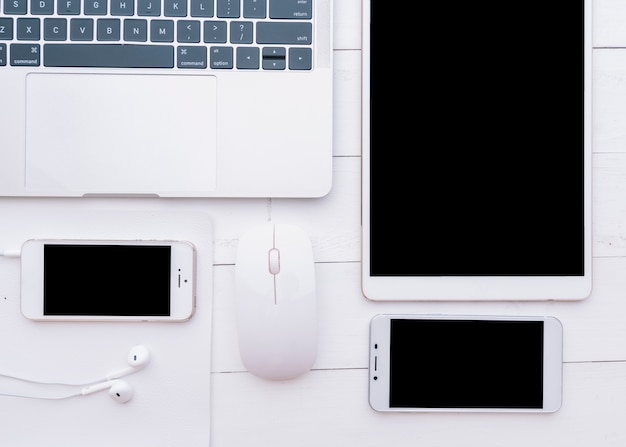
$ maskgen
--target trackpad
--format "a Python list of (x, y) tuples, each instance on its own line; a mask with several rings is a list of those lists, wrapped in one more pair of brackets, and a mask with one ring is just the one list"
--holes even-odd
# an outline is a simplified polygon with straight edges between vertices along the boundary
[(216, 188), (216, 82), (213, 76), (125, 75), (89, 74), (30, 74), (27, 78), (26, 113), (26, 145), (25, 186), (29, 189), (52, 195), (119, 194), (156, 194), (160, 196), (199, 196)]

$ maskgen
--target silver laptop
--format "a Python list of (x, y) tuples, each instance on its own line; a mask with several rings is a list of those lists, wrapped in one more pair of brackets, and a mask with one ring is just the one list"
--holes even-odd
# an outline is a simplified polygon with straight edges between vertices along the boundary
[(0, 196), (84, 196), (115, 195), (175, 197), (320, 197), (330, 191), (332, 171), (332, 0), (0, 0)]

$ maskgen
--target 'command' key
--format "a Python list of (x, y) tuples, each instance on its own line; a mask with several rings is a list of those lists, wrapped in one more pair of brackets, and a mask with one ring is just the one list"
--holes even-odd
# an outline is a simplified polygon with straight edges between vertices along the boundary
[(13, 66), (40, 66), (40, 44), (11, 44), (10, 49), (10, 64)]

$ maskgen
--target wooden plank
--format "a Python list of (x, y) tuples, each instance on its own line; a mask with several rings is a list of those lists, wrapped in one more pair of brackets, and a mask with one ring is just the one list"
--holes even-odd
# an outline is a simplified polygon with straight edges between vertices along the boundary
[(355, 446), (363, 447), (466, 446), (496, 447), (561, 446), (626, 446), (626, 431), (622, 428), (626, 417), (626, 363), (584, 363), (580, 364), (566, 364), (564, 370), (564, 396), (562, 408), (555, 413), (545, 414), (445, 413), (382, 414), (370, 409), (367, 399), (367, 370), (349, 370), (316, 371), (293, 381), (281, 382), (265, 381), (245, 373), (213, 375), (214, 403), (212, 445), (223, 447), (249, 445), (251, 441), (260, 446), (336, 447)]
[(626, 4), (620, 0), (593, 0), (593, 43), (594, 47), (626, 47), (626, 29), (623, 24), (626, 23)]
[[(594, 261), (594, 288), (590, 297), (580, 302), (425, 302), (418, 303), (372, 302), (363, 297), (360, 288), (360, 263), (321, 263), (316, 265), (319, 323), (319, 351), (315, 369), (367, 368), (368, 363), (369, 320), (377, 313), (401, 313), (487, 315), (551, 315), (560, 319), (564, 327), (564, 361), (569, 362), (596, 361), (626, 361), (626, 291), (626, 258), (601, 258)], [(220, 336), (213, 339), (213, 372), (245, 371), (239, 356), (236, 331), (234, 266), (221, 266), (216, 268), (214, 294), (214, 331)]]

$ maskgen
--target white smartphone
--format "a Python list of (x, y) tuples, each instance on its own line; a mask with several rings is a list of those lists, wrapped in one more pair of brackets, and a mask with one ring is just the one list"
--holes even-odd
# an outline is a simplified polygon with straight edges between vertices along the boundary
[(562, 397), (562, 324), (554, 317), (413, 315), (412, 315), (377, 315), (370, 322), (369, 403), (376, 411), (403, 412), (554, 412), (560, 408)]
[(186, 241), (137, 241), (67, 240), (28, 240), (23, 244), (21, 252), (21, 311), (26, 318), (37, 320), (126, 321), (184, 321), (190, 319), (195, 310), (195, 277), (196, 253), (194, 245)]

